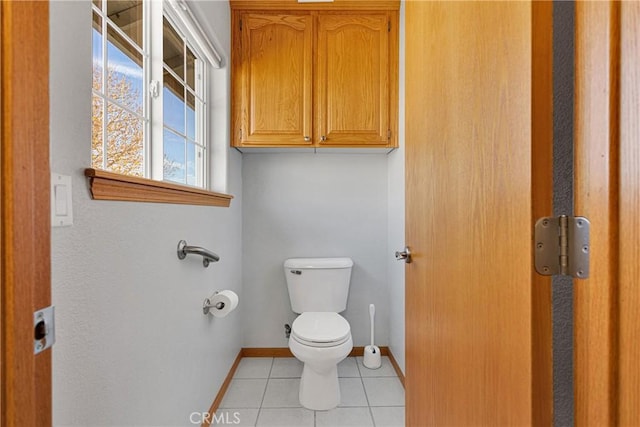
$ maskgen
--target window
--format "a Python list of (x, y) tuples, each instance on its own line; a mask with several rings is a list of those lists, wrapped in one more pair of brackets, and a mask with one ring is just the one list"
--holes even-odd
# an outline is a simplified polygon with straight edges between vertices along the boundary
[(204, 175), (203, 159), (205, 158), (206, 147), (203, 138), (205, 129), (201, 124), (206, 105), (204, 99), (202, 62), (193, 52), (184, 36), (177, 32), (165, 16), (163, 21), (163, 179), (201, 186)]
[(210, 44), (184, 2), (179, 0), (155, 1), (129, 0), (93, 0), (93, 28), (92, 33), (93, 59), (92, 130), (91, 161), (94, 168), (126, 175), (167, 181), (205, 188), (209, 173), (208, 99), (210, 90), (207, 78), (211, 67), (220, 67), (220, 58)]

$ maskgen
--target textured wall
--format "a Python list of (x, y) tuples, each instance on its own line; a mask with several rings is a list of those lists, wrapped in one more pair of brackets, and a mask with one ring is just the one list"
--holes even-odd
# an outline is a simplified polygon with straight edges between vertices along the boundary
[(389, 250), (386, 255), (388, 273), (389, 305), (389, 346), (393, 355), (403, 372), (405, 368), (405, 263), (395, 260), (393, 253), (405, 247), (405, 162), (404, 139), (404, 82), (405, 76), (404, 55), (405, 51), (404, 20), (404, 2), (401, 3), (400, 24), (399, 94), (399, 148), (388, 155), (388, 234)]
[[(58, 426), (189, 425), (189, 413), (208, 409), (241, 346), (241, 314), (237, 311), (223, 319), (202, 316), (201, 302), (216, 289), (233, 289), (240, 294), (240, 308), (244, 302), (241, 283), (241, 158), (235, 151), (223, 150), (229, 157), (229, 191), (236, 196), (230, 209), (223, 208), (97, 201), (90, 200), (83, 169), (90, 164), (91, 81), (91, 2), (51, 2), (51, 143), (52, 171), (73, 176), (74, 227), (52, 229), (52, 296), (56, 311), (57, 340), (53, 354), (53, 423)], [(210, 248), (221, 256), (221, 261), (205, 269), (197, 258), (178, 261), (175, 251), (179, 239)], [(200, 3), (199, 8), (210, 17), (209, 22), (220, 25), (220, 45), (228, 52), (228, 4), (224, 2)], [(217, 106), (222, 121), (227, 122), (228, 105)], [(228, 70), (217, 72), (224, 82), (228, 80)]]
[[(573, 60), (574, 2), (554, 1), (554, 8), (554, 215), (573, 215)], [(554, 388), (554, 425), (559, 426), (572, 426), (574, 421), (573, 410), (573, 299), (572, 278), (564, 276), (554, 276), (553, 281), (553, 326)]]
[(285, 259), (292, 257), (324, 257), (349, 256), (354, 262), (347, 310), (342, 314), (350, 323), (355, 346), (363, 346), (369, 342), (368, 304), (376, 304), (377, 343), (381, 345), (389, 345), (389, 312), (387, 280), (387, 262), (389, 252), (387, 246), (387, 156), (379, 154), (311, 154), (276, 153), (272, 154), (243, 154), (243, 283), (246, 299), (243, 309), (244, 331), (244, 347), (287, 347), (283, 325), (292, 322), (296, 316), (291, 309), (282, 264)]

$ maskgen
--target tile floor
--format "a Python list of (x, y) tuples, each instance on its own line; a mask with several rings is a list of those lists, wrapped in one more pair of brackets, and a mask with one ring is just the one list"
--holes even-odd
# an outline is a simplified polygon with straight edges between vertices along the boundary
[(338, 365), (338, 371), (341, 394), (341, 403), (337, 408), (327, 411), (315, 411), (302, 408), (298, 399), (299, 385), (303, 364), (294, 358), (243, 358), (239, 365), (216, 414), (217, 421), (211, 425), (233, 424), (237, 426), (320, 427), (339, 427), (343, 426), (368, 427), (405, 426), (404, 389), (387, 357), (383, 357), (381, 369), (371, 370), (363, 366), (361, 357), (349, 357)]

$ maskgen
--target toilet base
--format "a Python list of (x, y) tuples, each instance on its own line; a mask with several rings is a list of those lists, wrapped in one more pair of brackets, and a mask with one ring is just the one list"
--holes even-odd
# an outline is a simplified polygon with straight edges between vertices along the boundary
[(335, 408), (340, 402), (340, 391), (337, 373), (337, 365), (335, 365), (323, 374), (319, 374), (312, 369), (305, 363), (301, 379), (299, 393), (299, 399), (302, 406), (308, 409), (315, 410), (329, 410)]
[(302, 344), (295, 340), (293, 334), (289, 341), (289, 347), (295, 357), (304, 364), (300, 385), (299, 396), (300, 402), (303, 407), (313, 410), (327, 410), (335, 408), (340, 402), (340, 391), (337, 370), (337, 365), (348, 356), (353, 347), (351, 335), (344, 343), (331, 347), (313, 347)]

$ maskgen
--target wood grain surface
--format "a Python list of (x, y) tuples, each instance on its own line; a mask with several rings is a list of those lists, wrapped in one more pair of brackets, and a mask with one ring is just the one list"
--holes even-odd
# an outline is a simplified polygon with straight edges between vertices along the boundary
[(50, 426), (52, 422), (51, 389), (51, 349), (34, 356), (33, 323), (33, 312), (50, 305), (50, 269), (49, 118), (49, 11), (47, 2), (26, 1), (22, 2), (1, 2), (1, 117), (1, 163), (0, 167), (2, 203), (1, 227), (2, 265), (2, 323), (1, 327), (2, 345), (2, 426)]
[(575, 59), (575, 166), (574, 209), (575, 215), (587, 217), (591, 223), (590, 247), (590, 277), (585, 280), (576, 280), (574, 288), (574, 378), (575, 426), (593, 426), (616, 425), (616, 370), (617, 334), (615, 320), (617, 286), (618, 184), (617, 172), (618, 152), (618, 88), (617, 84), (618, 64), (618, 47), (617, 2), (576, 2)]
[(532, 10), (531, 2), (427, 2), (411, 1), (406, 3), (406, 177), (407, 193), (406, 241), (415, 255), (406, 269), (406, 423), (411, 426), (444, 425), (528, 425), (532, 423), (532, 129)]

